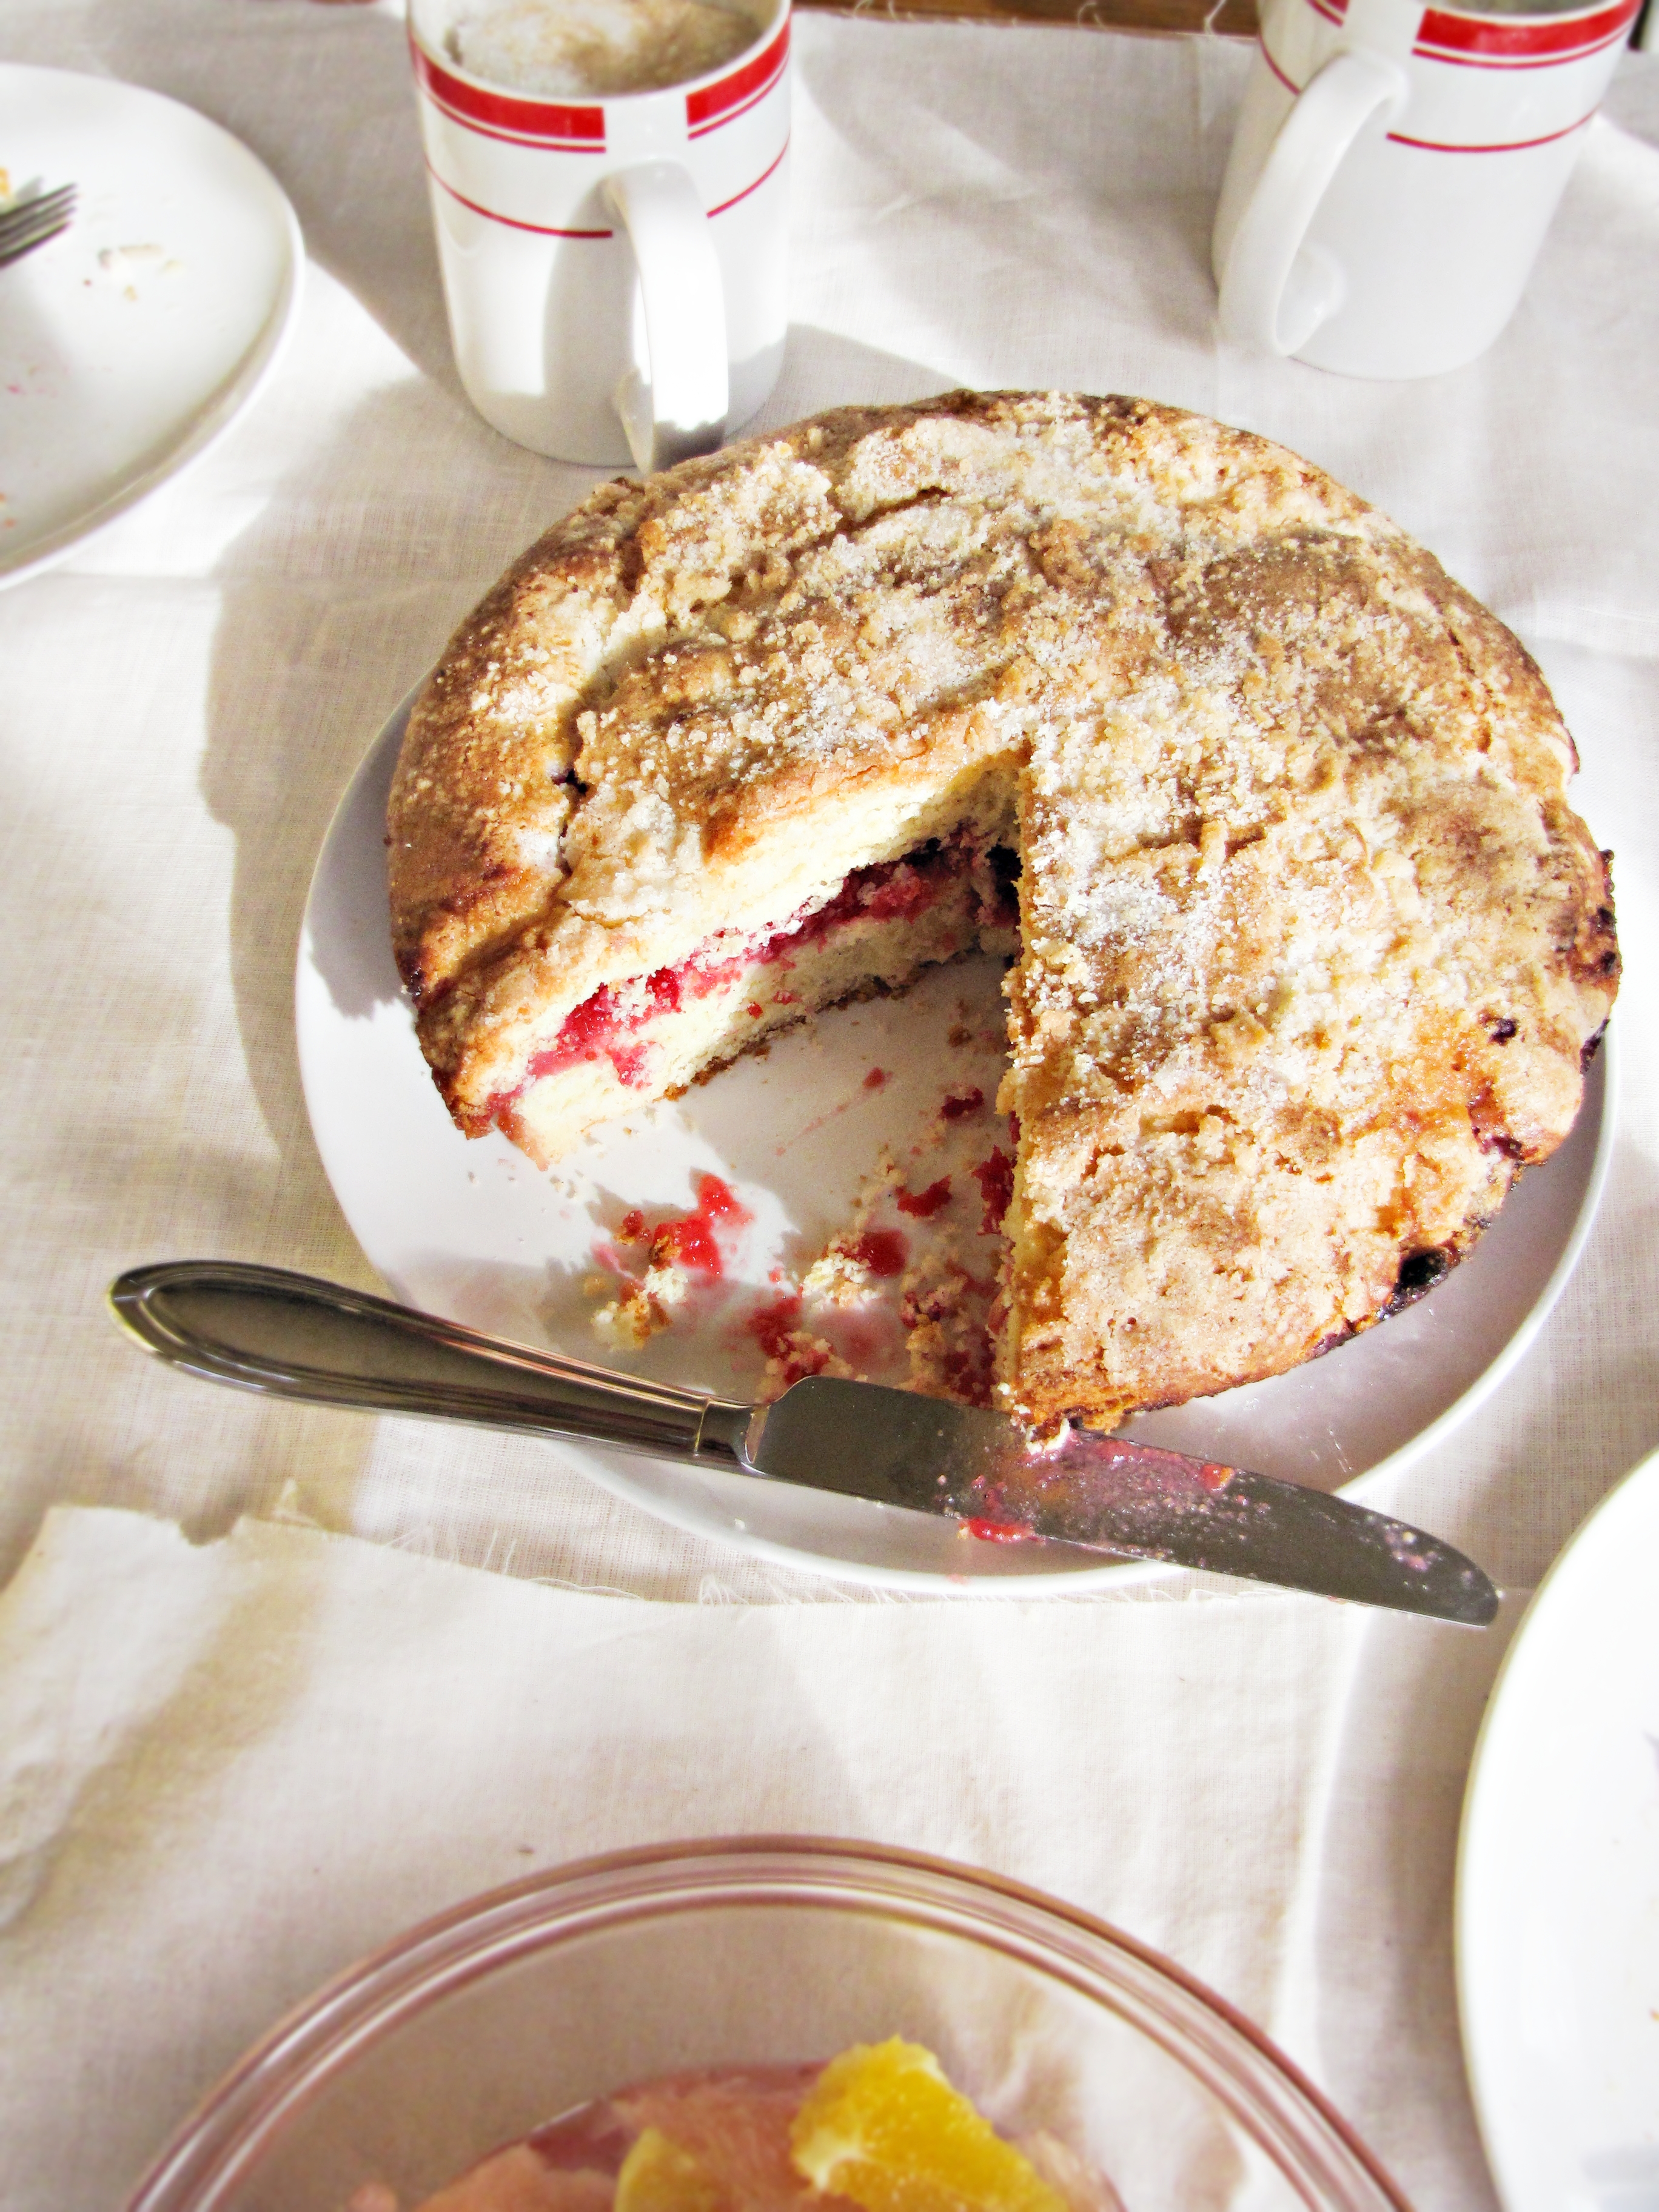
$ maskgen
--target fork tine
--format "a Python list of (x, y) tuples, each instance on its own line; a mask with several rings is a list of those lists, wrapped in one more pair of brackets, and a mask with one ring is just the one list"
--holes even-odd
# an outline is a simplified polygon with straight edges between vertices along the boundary
[(69, 218), (61, 215), (54, 218), (43, 219), (27, 224), (19, 224), (0, 232), (0, 252), (27, 242), (39, 241), (67, 228)]
[(36, 193), (28, 198), (17, 200), (0, 212), (0, 227), (21, 222), (31, 217), (67, 214), (73, 207), (77, 188), (71, 183), (44, 193)]
[(71, 220), (70, 211), (65, 208), (42, 213), (29, 212), (7, 220), (0, 217), (0, 245), (19, 237), (37, 234), (64, 227)]
[(70, 219), (66, 213), (60, 212), (54, 216), (38, 217), (27, 222), (19, 222), (0, 228), (0, 248), (27, 239), (40, 238), (65, 228)]
[(46, 228), (10, 240), (0, 240), (0, 267), (9, 265), (59, 234), (69, 227), (65, 220)]
[(11, 220), (33, 212), (47, 210), (57, 211), (72, 204), (77, 187), (71, 182), (50, 191), (29, 191), (21, 195), (15, 195), (0, 215), (0, 220)]
[(0, 215), (0, 265), (4, 265), (63, 232), (71, 220), (76, 192), (72, 184), (27, 200)]

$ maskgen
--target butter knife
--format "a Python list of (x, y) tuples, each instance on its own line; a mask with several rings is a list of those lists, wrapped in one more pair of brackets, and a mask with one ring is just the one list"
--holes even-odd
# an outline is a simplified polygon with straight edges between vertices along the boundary
[(115, 1316), (145, 1349), (186, 1373), (307, 1403), (429, 1417), (592, 1443), (955, 1518), (979, 1535), (1055, 1541), (1199, 1568), (1481, 1627), (1495, 1618), (1499, 1596), (1487, 1576), (1460, 1553), (1407, 1524), (1304, 1486), (1127, 1439), (1068, 1428), (1053, 1446), (1034, 1445), (1011, 1419), (878, 1385), (819, 1376), (796, 1382), (771, 1406), (750, 1406), (629, 1376), (494, 1338), (410, 1308), (287, 1270), (222, 1261), (175, 1261), (129, 1270), (109, 1292)]

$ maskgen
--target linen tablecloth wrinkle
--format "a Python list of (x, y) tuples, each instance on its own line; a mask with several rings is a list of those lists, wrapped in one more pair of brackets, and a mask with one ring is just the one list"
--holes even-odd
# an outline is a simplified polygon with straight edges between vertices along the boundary
[[(1425, 2212), (1491, 2207), (1455, 2051), (1448, 1904), (1459, 1790), (1498, 1642), (1175, 1579), (1120, 1599), (1000, 1607), (848, 1604), (849, 1588), (766, 1566), (647, 1519), (538, 1443), (270, 1405), (192, 1384), (143, 1362), (109, 1326), (103, 1291), (123, 1266), (194, 1253), (274, 1261), (373, 1288), (309, 1139), (292, 1036), (293, 953), (310, 869), (337, 796), (382, 721), (501, 568), (595, 480), (501, 441), (468, 408), (448, 355), (399, 11), (280, 0), (0, 0), (0, 53), (151, 85), (223, 122), (265, 160), (298, 210), (310, 253), (300, 326), (273, 386), (206, 459), (56, 570), (0, 595), (0, 912), (7, 938), (3, 1576), (30, 1559), (0, 1613), (1, 2201), (104, 2208), (194, 2095), (285, 2003), (415, 1914), (568, 1852), (707, 1829), (812, 1825), (954, 1851), (1060, 1890), (1170, 1950), (1282, 2035), (1373, 2139)], [(1595, 1500), (1659, 1438), (1659, 64), (1624, 64), (1512, 327), (1483, 362), (1424, 385), (1367, 385), (1243, 355), (1218, 341), (1206, 234), (1248, 50), (1230, 41), (802, 16), (795, 25), (793, 317), (783, 379), (759, 427), (842, 401), (911, 398), (957, 384), (1132, 391), (1211, 412), (1302, 450), (1423, 538), (1537, 653), (1580, 743), (1578, 803), (1615, 861), (1626, 970), (1612, 1182), (1579, 1270), (1526, 1360), (1480, 1415), (1395, 1479), (1386, 1503), (1467, 1547), (1514, 1590), (1530, 1586)]]

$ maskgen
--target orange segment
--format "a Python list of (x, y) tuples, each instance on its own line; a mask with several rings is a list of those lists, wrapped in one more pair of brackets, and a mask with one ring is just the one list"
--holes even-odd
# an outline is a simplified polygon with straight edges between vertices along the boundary
[(731, 2212), (726, 2194), (698, 2160), (654, 2127), (647, 2127), (633, 2143), (617, 2174), (613, 2212)]
[(808, 2095), (792, 2127), (792, 2153), (796, 2169), (820, 2190), (850, 2198), (867, 2212), (1069, 2212), (1066, 2202), (1018, 2151), (999, 2137), (967, 2098), (952, 2087), (932, 2052), (896, 2037), (878, 2045), (854, 2047), (830, 2062)]

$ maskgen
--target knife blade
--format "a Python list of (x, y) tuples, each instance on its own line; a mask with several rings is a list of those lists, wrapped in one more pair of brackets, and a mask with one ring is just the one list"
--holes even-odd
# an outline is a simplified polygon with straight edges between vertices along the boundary
[(222, 1261), (172, 1261), (128, 1271), (110, 1288), (114, 1317), (148, 1352), (197, 1376), (301, 1401), (445, 1419), (622, 1449), (952, 1518), (975, 1534), (1059, 1543), (1216, 1571), (1471, 1626), (1489, 1625), (1499, 1605), (1492, 1583), (1462, 1553), (1407, 1524), (1306, 1486), (1126, 1439), (1067, 1427), (1053, 1443), (1034, 1443), (1010, 1418), (876, 1384), (817, 1376), (795, 1382), (773, 1405), (754, 1406), (632, 1376), (492, 1337), (405, 1306), (286, 1270)]
[(1407, 1524), (1306, 1486), (1127, 1439), (1068, 1428), (1052, 1447), (1034, 1446), (1006, 1417), (876, 1386), (818, 1376), (799, 1382), (763, 1413), (748, 1449), (758, 1470), (778, 1479), (956, 1516), (979, 1534), (1054, 1539), (1478, 1626), (1487, 1626), (1498, 1610), (1498, 1593), (1482, 1571), (1459, 1552)]

